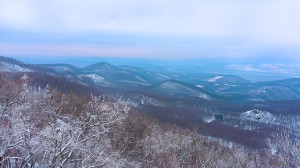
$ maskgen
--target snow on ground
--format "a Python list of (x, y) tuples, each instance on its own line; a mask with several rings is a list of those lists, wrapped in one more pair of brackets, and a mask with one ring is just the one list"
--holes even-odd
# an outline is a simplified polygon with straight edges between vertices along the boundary
[[(254, 123), (256, 122), (265, 123), (271, 125), (275, 125), (280, 126), (286, 129), (291, 130), (294, 135), (299, 136), (300, 136), (300, 126), (299, 128), (300, 122), (300, 116), (298, 115), (274, 115), (267, 111), (263, 111), (255, 109), (244, 112), (242, 113), (241, 113), (237, 120), (242, 121), (242, 124), (232, 124), (236, 127), (237, 127), (248, 130), (253, 130), (261, 128), (261, 126), (257, 124)], [(247, 122), (250, 121), (255, 122), (253, 123), (249, 122), (251, 123)]]
[(17, 65), (11, 64), (4, 62), (0, 62), (0, 71), (17, 72), (31, 72), (33, 71), (27, 68), (24, 68)]
[(200, 85), (194, 85), (199, 88), (204, 88), (204, 86)]
[(155, 74), (164, 78), (168, 79), (168, 76), (165, 75), (160, 73), (157, 73)]
[(215, 119), (213, 116), (211, 117), (207, 117), (203, 118), (204, 122), (206, 123), (210, 123), (214, 121)]
[(139, 82), (148, 84), (148, 83), (145, 79), (140, 76), (136, 75), (135, 78), (136, 81)]
[(84, 77), (86, 77), (91, 79), (95, 82), (93, 83), (102, 83), (106, 82), (104, 78), (102, 76), (95, 74), (81, 74), (83, 75), (78, 75), (78, 77), (82, 79)]
[(220, 76), (216, 76), (208, 80), (208, 82), (215, 82), (219, 79), (222, 79), (224, 77)]
[(160, 85), (161, 89), (166, 92), (169, 92), (169, 95), (178, 94), (187, 94), (191, 96), (199, 97), (204, 99), (209, 100), (211, 99), (209, 95), (206, 94), (190, 88), (177, 83), (169, 82), (164, 82), (164, 83)]
[(241, 114), (241, 117), (246, 120), (262, 122), (269, 123), (275, 120), (275, 116), (270, 113), (266, 111), (263, 111), (255, 109), (253, 110), (247, 111)]
[(60, 73), (67, 72), (72, 72), (72, 71), (69, 67), (63, 66), (52, 66), (54, 67), (49, 67), (51, 68), (58, 72), (62, 72)]
[(235, 87), (238, 85), (234, 85), (224, 84), (224, 86)]

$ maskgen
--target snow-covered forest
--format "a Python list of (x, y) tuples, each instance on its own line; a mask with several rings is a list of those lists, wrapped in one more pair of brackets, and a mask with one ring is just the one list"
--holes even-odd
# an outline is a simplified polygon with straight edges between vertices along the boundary
[(132, 111), (123, 99), (113, 102), (104, 96), (94, 96), (92, 93), (89, 97), (77, 95), (73, 93), (64, 93), (48, 85), (44, 88), (30, 86), (30, 76), (25, 74), (18, 78), (13, 77), (8, 73), (1, 73), (0, 80), (0, 167), (118, 167), (196, 167), (257, 167), (300, 167), (300, 142), (292, 138), (288, 132), (282, 132), (267, 141), (269, 148), (257, 150), (248, 148), (228, 141), (199, 135), (196, 130), (187, 130), (171, 124), (163, 124), (141, 114)]

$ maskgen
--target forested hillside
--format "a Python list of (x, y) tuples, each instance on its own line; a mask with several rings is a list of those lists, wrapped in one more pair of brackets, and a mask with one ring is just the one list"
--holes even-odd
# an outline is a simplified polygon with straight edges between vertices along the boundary
[(97, 96), (81, 96), (74, 93), (63, 93), (48, 85), (43, 89), (31, 86), (31, 77), (25, 73), (19, 78), (15, 78), (9, 73), (1, 73), (0, 84), (0, 98), (1, 102), (0, 125), (0, 167), (150, 167), (248, 167), (299, 167), (300, 150), (299, 141), (295, 141), (285, 132), (269, 140), (269, 148), (257, 150), (251, 149), (228, 141), (199, 135), (197, 130), (186, 130), (170, 124), (162, 124), (155, 120), (144, 116), (133, 111), (127, 105), (127, 101), (121, 98), (117, 101), (111, 101), (105, 95)]

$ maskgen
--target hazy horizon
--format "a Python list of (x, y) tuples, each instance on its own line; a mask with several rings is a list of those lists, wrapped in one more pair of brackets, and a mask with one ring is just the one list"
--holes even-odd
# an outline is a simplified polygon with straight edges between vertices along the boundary
[(25, 63), (34, 64), (69, 64), (81, 68), (97, 63), (106, 62), (115, 66), (119, 66), (124, 65), (137, 67), (149, 70), (158, 70), (162, 71), (169, 70), (173, 70), (181, 72), (192, 73), (207, 73), (225, 75), (236, 75), (244, 78), (248, 80), (257, 81), (266, 81), (279, 80), (293, 78), (300, 78), (299, 73), (299, 66), (296, 64), (273, 64), (261, 63), (260, 60), (250, 59), (228, 59), (222, 58), (216, 59), (210, 58), (170, 59), (144, 58), (133, 58), (89, 57), (42, 57), (31, 57), (17, 56), (15, 57), (11, 57), (16, 59)]
[(105, 1), (88, 0), (62, 1), (55, 0), (50, 2), (28, 0), (24, 1), (16, 0), (0, 0), (1, 9), (0, 14), (0, 55), (17, 58), (23, 61), (31, 63), (65, 63), (64, 60), (77, 66), (85, 66), (98, 60), (111, 60), (117, 64), (123, 63), (142, 62), (146, 60), (162, 62), (176, 62), (183, 59), (183, 67), (189, 68), (189, 64), (196, 64), (193, 68), (199, 67), (199, 71), (205, 71), (239, 74), (251, 72), (258, 74), (277, 74), (280, 78), (299, 77), (300, 61), (299, 57), (300, 49), (300, 25), (298, 21), (300, 2), (295, 0), (289, 1), (278, 0), (274, 1), (268, 0), (246, 2), (248, 1), (218, 0), (213, 2), (192, 0), (187, 1), (177, 0), (149, 1), (151, 0), (141, 1), (133, 0), (124, 2), (119, 0)]

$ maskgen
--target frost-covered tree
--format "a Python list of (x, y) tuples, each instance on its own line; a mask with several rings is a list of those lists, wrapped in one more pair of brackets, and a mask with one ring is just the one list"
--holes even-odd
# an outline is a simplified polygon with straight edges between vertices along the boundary
[(300, 140), (298, 137), (294, 138), (292, 138), (291, 133), (287, 130), (283, 130), (282, 132), (278, 133), (277, 133), (271, 138), (267, 140), (269, 148), (270, 154), (275, 157), (280, 161), (281, 161), (284, 167), (299, 167), (300, 165)]
[(227, 146), (225, 141), (202, 136), (195, 132), (172, 125), (159, 123), (137, 113), (131, 112), (125, 101), (109, 101), (103, 96), (82, 97), (72, 93), (67, 94), (59, 91), (51, 86), (47, 86), (43, 89), (30, 89), (28, 75), (22, 75), (18, 81), (5, 76), (0, 76), (0, 97), (1, 105), (4, 105), (0, 118), (0, 167), (126, 167), (162, 167), (189, 167), (193, 168), (204, 167), (256, 167), (281, 167), (280, 163), (289, 163), (288, 166), (295, 165), (299, 161), (293, 156), (286, 160), (281, 160), (285, 155), (280, 154), (281, 145), (285, 144), (284, 152), (290, 149), (296, 155), (299, 150), (299, 142), (286, 143), (278, 138), (287, 136), (277, 136), (271, 149), (275, 151), (275, 162), (265, 155), (264, 151), (250, 150), (240, 145), (232, 143)]
[(22, 89), (18, 92), (22, 95), (22, 101), (17, 104), (12, 104), (6, 109), (6, 113), (0, 118), (1, 122), (0, 135), (0, 165), (6, 166), (27, 167), (63, 167), (67, 166), (84, 167), (121, 167), (127, 164), (126, 159), (121, 157), (119, 151), (113, 149), (109, 135), (115, 133), (118, 129), (122, 127), (122, 122), (126, 119), (129, 108), (119, 102), (106, 102), (101, 97), (91, 96), (87, 102), (79, 102), (80, 98), (66, 95), (50, 87), (46, 87), (45, 89), (35, 93), (30, 94), (27, 88), (28, 77), (25, 75), (21, 77), (21, 83), (15, 86)]

